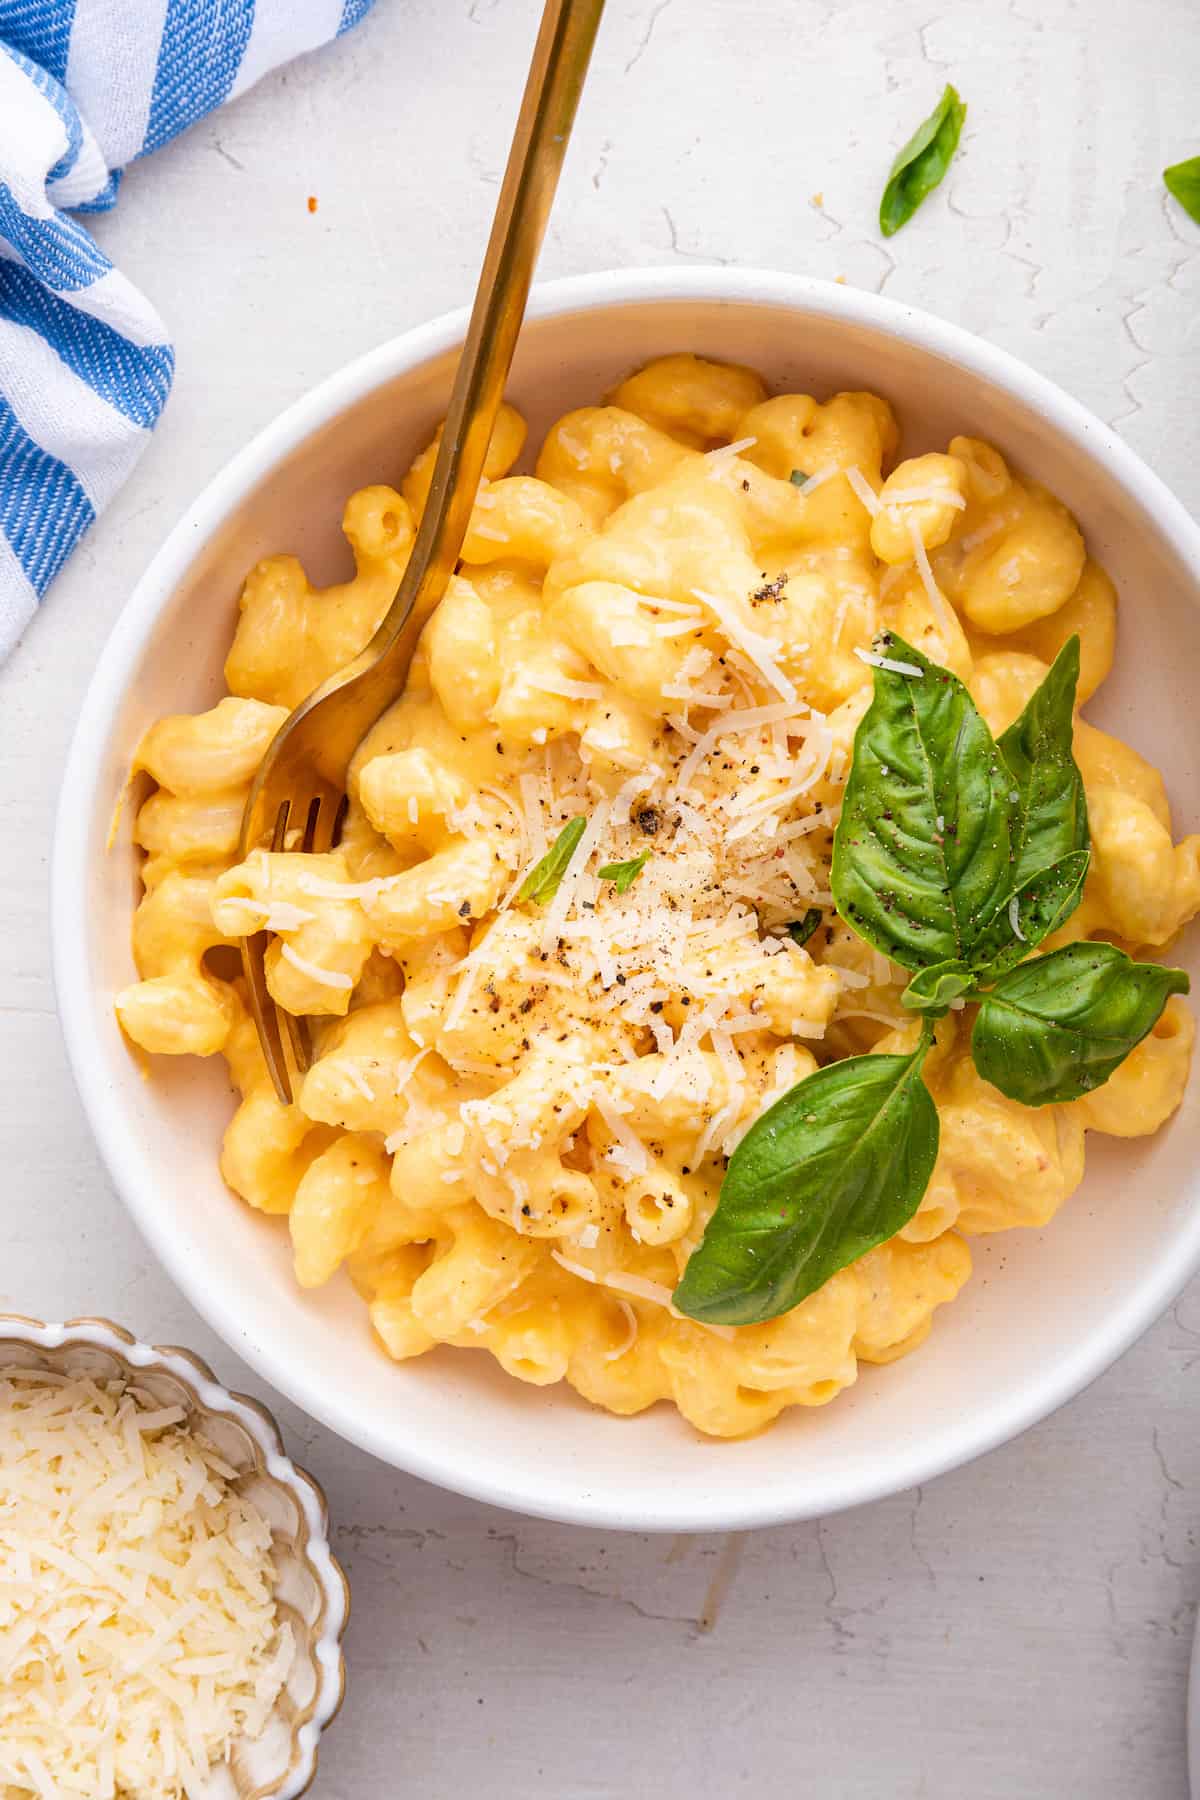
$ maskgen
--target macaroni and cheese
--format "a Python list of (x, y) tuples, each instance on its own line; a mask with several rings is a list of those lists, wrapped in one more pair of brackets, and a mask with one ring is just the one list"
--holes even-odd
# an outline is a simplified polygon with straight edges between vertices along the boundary
[[(137, 761), (157, 785), (137, 817), (145, 890), (133, 928), (139, 980), (116, 1000), (128, 1037), (154, 1053), (224, 1054), (241, 1097), (221, 1153), (225, 1181), (250, 1205), (288, 1218), (298, 1281), (312, 1287), (345, 1268), (387, 1353), (404, 1360), (441, 1343), (490, 1352), (512, 1376), (539, 1385), (565, 1380), (590, 1401), (624, 1415), (668, 1399), (701, 1431), (730, 1438), (760, 1428), (788, 1406), (828, 1402), (868, 1364), (912, 1350), (970, 1274), (969, 1235), (1047, 1223), (1082, 1178), (1085, 1132), (1152, 1133), (1180, 1103), (1195, 1028), (1178, 997), (1109, 1083), (1079, 1102), (1025, 1109), (976, 1074), (962, 1010), (942, 1019), (924, 1071), (940, 1112), (941, 1148), (932, 1183), (911, 1222), (783, 1316), (752, 1327), (706, 1327), (675, 1312), (670, 1295), (714, 1208), (727, 1158), (764, 1107), (829, 1058), (913, 1047), (919, 1024), (898, 1002), (907, 974), (856, 937), (833, 913), (829, 854), (854, 736), (871, 695), (873, 634), (888, 627), (963, 678), (994, 733), (1011, 724), (1071, 633), (1082, 639), (1081, 699), (1093, 693), (1113, 663), (1117, 595), (1063, 505), (973, 437), (897, 463), (898, 425), (886, 401), (866, 393), (772, 395), (752, 370), (674, 354), (552, 427), (530, 473), (518, 473), (526, 428), (511, 407), (501, 413), (457, 574), (424, 632), (404, 695), (375, 726), (355, 757), (342, 842), (327, 855), (235, 851), (253, 770), (290, 708), (363, 646), (396, 592), (428, 489), (436, 446), (419, 456), (402, 484), (355, 493), (343, 518), (357, 573), (340, 587), (316, 591), (294, 557), (270, 557), (250, 571), (226, 671), (230, 693), (207, 713), (163, 719), (146, 734)], [(1048, 947), (1086, 935), (1157, 948), (1200, 908), (1200, 836), (1175, 843), (1162, 779), (1134, 750), (1079, 719), (1074, 743), (1091, 813), (1092, 859), (1082, 904)], [(288, 1107), (276, 1100), (239, 987), (212, 953), (266, 927), (268, 984), (279, 1006), (313, 1020), (316, 1058)], [(541, 901), (521, 897), (525, 878), (556, 841), (572, 845), (556, 887)], [(806, 943), (786, 929), (808, 917)]]

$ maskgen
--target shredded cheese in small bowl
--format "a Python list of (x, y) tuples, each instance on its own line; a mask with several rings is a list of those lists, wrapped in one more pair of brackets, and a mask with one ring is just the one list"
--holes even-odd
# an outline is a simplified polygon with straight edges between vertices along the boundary
[(52, 1325), (0, 1316), (0, 1797), (45, 1800), (295, 1800), (314, 1778), (317, 1738), (340, 1704), (345, 1672), (339, 1648), (348, 1602), (345, 1580), (329, 1549), (324, 1499), (311, 1479), (287, 1460), (275, 1423), (262, 1407), (220, 1387), (205, 1365), (185, 1351), (156, 1351), (102, 1320)]

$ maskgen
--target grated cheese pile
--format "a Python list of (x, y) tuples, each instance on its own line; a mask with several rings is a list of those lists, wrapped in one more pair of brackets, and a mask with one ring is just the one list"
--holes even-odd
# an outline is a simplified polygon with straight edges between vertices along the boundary
[[(828, 779), (832, 737), (824, 718), (798, 701), (733, 707), (725, 697), (722, 711), (701, 734), (680, 717), (664, 727), (652, 762), (607, 798), (576, 743), (562, 739), (542, 751), (543, 769), (520, 776), (524, 862), (490, 929), (446, 976), (450, 989), (441, 1032), (450, 1034), (468, 1011), (486, 1028), (488, 1002), (477, 979), (494, 968), (505, 931), (504, 916), (524, 876), (572, 816), (588, 821), (551, 901), (537, 913), (537, 935), (520, 946), (521, 995), (539, 997), (559, 985), (590, 996), (592, 1008), (637, 1035), (651, 1029), (661, 1052), (673, 1048), (676, 1034), (661, 1020), (664, 1003), (684, 992), (697, 1004), (690, 1044), (715, 1025), (742, 1032), (762, 1028), (729, 995), (728, 956), (758, 965), (792, 950), (784, 926), (812, 904), (830, 905), (828, 854), (839, 810), (811, 793)], [(595, 873), (599, 867), (637, 857), (650, 852), (633, 885), (621, 896)], [(509, 823), (490, 818), (477, 827), (494, 833)], [(444, 1040), (441, 1051), (457, 1066), (453, 1047)]]
[(256, 1508), (228, 1484), (236, 1474), (204, 1439), (182, 1428), (184, 1409), (161, 1406), (136, 1386), (23, 1368), (0, 1368), (0, 1799), (173, 1800), (188, 1793), (238, 1737), (262, 1732), (295, 1655), (291, 1629), (276, 1617), (270, 1529)]
[[(763, 1000), (768, 967), (777, 957), (811, 959), (793, 945), (785, 927), (812, 905), (830, 907), (829, 861), (844, 774), (827, 718), (800, 699), (759, 698), (767, 680), (740, 650), (729, 649), (719, 668), (695, 666), (694, 675), (719, 692), (703, 722), (690, 723), (687, 702), (660, 725), (646, 763), (617, 786), (594, 770), (586, 737), (562, 737), (546, 745), (517, 779), (502, 815), (473, 801), (454, 816), (456, 829), (504, 841), (504, 857), (516, 870), (504, 900), (463, 957), (441, 969), (436, 1051), (457, 1073), (494, 1078), (549, 1032), (565, 1045), (576, 1018), (607, 1040), (607, 1051), (558, 1072), (565, 1102), (600, 1114), (613, 1140), (603, 1156), (611, 1169), (636, 1178), (657, 1166), (657, 1147), (640, 1139), (611, 1087), (618, 1069), (650, 1051), (660, 1056), (652, 1096), (689, 1094), (696, 1102), (696, 1135), (687, 1158), (690, 1168), (730, 1154), (743, 1133), (747, 1080), (738, 1040), (759, 1038), (768, 1025)], [(461, 1124), (490, 1145), (483, 1172), (503, 1180), (513, 1193), (513, 1229), (530, 1210), (524, 1181), (508, 1166), (512, 1152), (537, 1146), (541, 1097), (471, 1097), (459, 1105)], [(570, 820), (587, 820), (552, 897), (544, 907), (511, 910), (523, 879)], [(428, 1109), (405, 1088), (407, 1117), (385, 1144), (391, 1151), (429, 1123)], [(636, 879), (623, 893), (599, 875), (600, 868), (645, 857)], [(723, 1064), (727, 1094), (713, 1107), (705, 1045)], [(793, 1038), (821, 1039), (824, 1020), (793, 1016), (787, 1023)], [(489, 1062), (468, 1053), (482, 1039), (495, 1047)], [(669, 1303), (666, 1288), (637, 1298)], [(505, 1130), (494, 1139), (490, 1127), (503, 1113)]]

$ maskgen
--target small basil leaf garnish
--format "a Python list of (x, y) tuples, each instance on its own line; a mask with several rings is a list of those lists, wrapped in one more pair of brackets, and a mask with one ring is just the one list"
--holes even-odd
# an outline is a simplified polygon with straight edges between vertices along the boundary
[(1031, 876), (1056, 864), (1075, 851), (1087, 851), (1090, 841), (1086, 801), (1082, 778), (1073, 756), (1073, 715), (1079, 671), (1080, 642), (1076, 634), (1063, 645), (1053, 665), (1018, 719), (998, 740), (1002, 756), (1013, 777), (1019, 807), (1013, 831), (1013, 889), (1023, 888)]
[(769, 1319), (790, 1310), (839, 1270), (897, 1233), (917, 1210), (936, 1162), (939, 1138), (938, 1112), (919, 1072), (929, 1045), (926, 1036), (912, 1056), (867, 1055), (827, 1065), (796, 1085), (754, 1123), (735, 1151), (723, 1182), (718, 1204), (673, 1296), (676, 1309), (702, 1322), (740, 1326)]
[(880, 204), (879, 222), (883, 235), (888, 238), (910, 219), (923, 201), (942, 181), (958, 144), (967, 109), (953, 86), (948, 84), (935, 108), (895, 157)]
[(1030, 961), (1004, 976), (982, 1002), (972, 1036), (972, 1051), (978, 1072), (1008, 1097), (1031, 1106), (1074, 1100), (1102, 1085), (1137, 1044), (1153, 1029), (1170, 994), (1189, 992), (1189, 977), (1181, 970), (1133, 961), (1125, 952), (1108, 943), (1082, 941)]
[(645, 851), (633, 859), (606, 864), (597, 871), (599, 878), (613, 882), (618, 894), (623, 894), (627, 892), (650, 857), (651, 852)]
[(529, 900), (543, 904), (553, 897), (587, 825), (586, 816), (580, 815), (573, 818), (564, 826), (547, 852), (530, 871), (519, 889), (518, 900)]
[(974, 978), (971, 970), (962, 961), (947, 961), (921, 969), (911, 980), (901, 996), (902, 1005), (911, 1010), (936, 1016), (944, 1014), (953, 1000), (967, 993), (973, 985)]
[(1163, 172), (1163, 180), (1168, 190), (1195, 222), (1200, 223), (1200, 155), (1167, 167)]
[(803, 946), (808, 942), (822, 923), (823, 915), (821, 909), (813, 907), (807, 910), (801, 919), (789, 922), (786, 928), (789, 936), (796, 945)]
[(839, 914), (867, 942), (909, 970), (964, 958), (1013, 889), (1010, 832), (1014, 809), (1012, 780), (987, 726), (962, 682), (890, 632), (877, 641), (890, 662), (912, 670), (911, 674), (876, 666), (873, 701), (857, 730), (851, 767), (834, 840), (831, 883)]
[(1090, 860), (1089, 850), (1075, 851), (1051, 867), (1037, 872), (1002, 907), (971, 953), (971, 966), (975, 979), (982, 984), (990, 983), (1022, 962), (1078, 905)]

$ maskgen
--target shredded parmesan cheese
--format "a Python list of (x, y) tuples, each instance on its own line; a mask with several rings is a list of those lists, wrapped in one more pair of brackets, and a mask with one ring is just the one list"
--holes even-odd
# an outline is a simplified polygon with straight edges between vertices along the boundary
[(840, 984), (847, 989), (866, 988), (871, 985), (871, 978), (862, 972), (834, 962), (826, 961), (823, 966), (835, 972)]
[(553, 675), (539, 672), (534, 678), (535, 684), (540, 691), (559, 697), (586, 700), (601, 699), (604, 691), (601, 684), (577, 680), (558, 674)]
[(293, 1633), (276, 1612), (270, 1528), (255, 1506), (230, 1485), (234, 1472), (204, 1438), (187, 1430), (183, 1407), (157, 1405), (146, 1391), (119, 1383), (10, 1366), (0, 1374), (0, 1792), (13, 1798), (178, 1800), (208, 1785), (210, 1767), (225, 1760), (233, 1739), (262, 1733), (294, 1659)]
[(969, 554), (1006, 528), (1007, 519), (1001, 514), (992, 517), (982, 526), (971, 533), (964, 535), (960, 542), (960, 547), (964, 554)]
[(555, 1249), (551, 1249), (551, 1257), (567, 1272), (594, 1285), (602, 1286), (664, 1307), (676, 1318), (725, 1338), (733, 1338), (733, 1328), (714, 1325), (704, 1325), (681, 1314), (673, 1307), (670, 1290), (661, 1284), (625, 1271), (608, 1271), (601, 1275), (568, 1259)]
[(281, 957), (300, 972), (319, 984), (341, 991), (351, 991), (355, 983), (350, 975), (324, 969), (298, 953), (293, 946), (285, 942), (281, 946)]
[(774, 659), (781, 646), (778, 641), (755, 631), (738, 618), (734, 605), (719, 596), (698, 588), (692, 588), (692, 594), (710, 608), (730, 643), (742, 651), (764, 680), (793, 706), (799, 701), (795, 686)]
[(341, 1063), (341, 1067), (347, 1079), (355, 1090), (370, 1103), (374, 1103), (376, 1096), (374, 1091), (354, 1062), (349, 1059)]
[(672, 621), (668, 620), (656, 622), (653, 627), (654, 632), (657, 637), (665, 639), (681, 636), (695, 631), (704, 625), (702, 617), (698, 612), (692, 617), (684, 617)]
[(664, 611), (679, 614), (696, 614), (696, 609), (693, 603), (675, 601), (665, 596), (655, 595), (652, 600), (648, 600), (646, 604), (656, 611)]
[(1026, 935), (1021, 929), (1019, 921), (1019, 895), (1013, 895), (1009, 902), (1008, 913), (1009, 921), (1015, 936), (1023, 943), (1028, 941)]
[(303, 872), (296, 876), (296, 884), (302, 891), (315, 897), (339, 901), (372, 901), (397, 883), (403, 876), (378, 877), (356, 883), (335, 881)]
[(637, 1317), (631, 1305), (625, 1300), (618, 1298), (615, 1302), (625, 1316), (627, 1330), (627, 1335), (619, 1345), (604, 1353), (604, 1362), (617, 1361), (632, 1349), (637, 1340), (639, 1327)]
[[(430, 1054), (429, 1046), (421, 1049), (418, 1053), (401, 1065), (397, 1072), (397, 1077), (394, 1091), (395, 1097), (399, 1098), (403, 1094), (416, 1070), (424, 1058)], [(460, 1141), (459, 1150), (463, 1147)]]
[(719, 468), (756, 444), (758, 440), (753, 435), (735, 441), (725, 446), (719, 446), (707, 454), (710, 466)]
[(729, 698), (725, 693), (698, 690), (685, 683), (664, 683), (661, 690), (665, 698), (684, 701), (687, 705), (709, 708), (723, 707)]
[(955, 491), (931, 486), (918, 487), (888, 491), (882, 497), (882, 503), (885, 509), (900, 505), (928, 502), (947, 505), (957, 510), (965, 510), (966, 500)]
[(259, 900), (249, 896), (237, 896), (235, 903), (260, 916), (260, 928), (277, 933), (294, 930), (316, 918), (317, 914), (283, 900)]
[(616, 1141), (608, 1156), (608, 1160), (636, 1175), (644, 1173), (651, 1167), (651, 1157), (641, 1141), (624, 1120), (610, 1099), (598, 1091), (591, 1096), (593, 1104)]
[(910, 515), (908, 522), (909, 532), (915, 562), (933, 612), (948, 642), (952, 641), (951, 635), (953, 627), (946, 601), (935, 581), (926, 548), (916, 519)]
[(890, 658), (856, 646), (854, 654), (864, 663), (899, 674), (922, 678), (924, 672), (919, 666), (900, 660)]
[(878, 496), (858, 467), (852, 465), (843, 471), (851, 488), (864, 507), (873, 518), (879, 514), (881, 507)]

